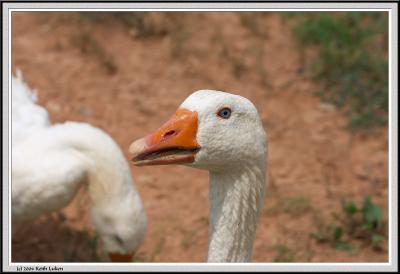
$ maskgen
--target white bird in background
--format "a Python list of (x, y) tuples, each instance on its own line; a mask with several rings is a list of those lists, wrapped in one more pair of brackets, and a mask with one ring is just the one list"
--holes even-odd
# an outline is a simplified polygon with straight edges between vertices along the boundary
[(194, 93), (187, 98), (170, 120), (163, 125), (154, 133), (132, 143), (130, 147), (133, 163), (138, 166), (153, 165), (182, 164), (209, 171), (210, 183), (209, 197), (210, 211), (208, 262), (246, 262), (251, 260), (257, 222), (264, 201), (267, 146), (266, 134), (255, 106), (247, 99), (240, 96), (218, 91), (202, 90)]
[(12, 77), (12, 223), (13, 227), (22, 223), (33, 220), (44, 214), (59, 210), (68, 205), (83, 184), (88, 184), (88, 189), (91, 200), (91, 211), (92, 221), (112, 261), (132, 261), (133, 254), (143, 242), (147, 226), (147, 221), (141, 199), (135, 187), (128, 164), (119, 147), (113, 139), (103, 131), (86, 123), (70, 122), (52, 125), (49, 120), (47, 111), (42, 107), (36, 104), (36, 96), (23, 81), (21, 73), (17, 71), (17, 77)]

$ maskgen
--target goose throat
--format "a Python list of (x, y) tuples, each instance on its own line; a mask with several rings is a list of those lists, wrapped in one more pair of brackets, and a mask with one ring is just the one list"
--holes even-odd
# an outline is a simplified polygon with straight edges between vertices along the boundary
[(265, 184), (265, 166), (259, 166), (245, 167), (240, 170), (232, 172), (210, 172), (210, 191), (209, 195), (210, 209), (209, 239), (208, 262), (247, 262), (251, 261), (254, 238), (255, 238), (257, 222), (262, 206), (264, 200)]

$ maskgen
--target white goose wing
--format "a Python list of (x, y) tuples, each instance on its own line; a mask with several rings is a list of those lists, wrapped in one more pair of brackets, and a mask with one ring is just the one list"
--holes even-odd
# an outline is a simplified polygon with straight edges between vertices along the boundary
[(89, 162), (77, 152), (70, 149), (52, 144), (48, 134), (52, 129), (37, 130), (31, 138), (20, 142), (17, 146), (13, 147), (12, 162), (12, 213), (13, 223), (32, 220), (45, 213), (51, 212), (62, 208), (68, 204), (73, 198), (86, 178)]

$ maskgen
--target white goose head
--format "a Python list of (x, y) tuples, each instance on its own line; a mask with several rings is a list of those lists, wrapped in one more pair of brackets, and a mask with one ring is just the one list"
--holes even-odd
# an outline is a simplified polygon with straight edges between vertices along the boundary
[(189, 96), (181, 105), (171, 119), (152, 134), (132, 143), (129, 150), (133, 157), (132, 160), (135, 165), (158, 165), (181, 164), (208, 170), (210, 175), (210, 190), (209, 194), (210, 206), (209, 243), (208, 262), (245, 262), (251, 260), (253, 243), (255, 236), (257, 221), (264, 201), (265, 185), (266, 156), (267, 150), (266, 135), (256, 108), (249, 100), (240, 96), (219, 91), (205, 90), (200, 90)]
[[(136, 250), (138, 249), (143, 242), (145, 236), (147, 225), (147, 221), (146, 216), (140, 202), (136, 200), (140, 197), (136, 197), (124, 198), (112, 197), (109, 202), (102, 204), (97, 204), (92, 207), (92, 220), (112, 262), (131, 262)], [(136, 192), (128, 195), (131, 196), (137, 196)], [(117, 199), (121, 199), (118, 201), (114, 201)]]
[(79, 152), (81, 159), (85, 159), (89, 194), (92, 202), (91, 211), (92, 221), (105, 248), (113, 262), (131, 262), (135, 252), (140, 246), (144, 240), (147, 228), (147, 219), (139, 193), (136, 188), (127, 162), (117, 143), (107, 134), (101, 130), (85, 124), (68, 122), (63, 125), (64, 129), (63, 137), (68, 134), (64, 131), (76, 132), (73, 138), (68, 138), (69, 148), (75, 148), (74, 153)]
[(266, 152), (266, 135), (256, 108), (248, 99), (240, 96), (220, 91), (206, 90), (200, 90), (190, 95), (181, 105), (171, 119), (163, 125), (155, 132), (131, 144), (130, 151), (133, 157), (133, 163), (138, 166), (147, 165), (183, 164), (212, 171), (231, 169), (246, 162), (252, 164), (264, 160)]

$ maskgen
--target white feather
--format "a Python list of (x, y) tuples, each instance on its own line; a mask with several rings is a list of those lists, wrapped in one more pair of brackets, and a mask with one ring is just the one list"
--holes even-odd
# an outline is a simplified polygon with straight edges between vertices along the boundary
[[(200, 90), (192, 94), (179, 106), (198, 113), (198, 128), (196, 138), (201, 148), (195, 157), (195, 161), (188, 166), (209, 170), (210, 186), (209, 196), (210, 212), (208, 262), (251, 262), (253, 243), (255, 238), (257, 222), (263, 205), (266, 185), (265, 172), (266, 174), (267, 140), (266, 135), (256, 108), (248, 99), (240, 96), (220, 91), (206, 90)], [(221, 119), (216, 113), (223, 107), (228, 107), (232, 111), (229, 119)]]
[(50, 122), (47, 111), (42, 107), (36, 104), (37, 100), (37, 95), (36, 91), (30, 89), (23, 80), (21, 71), (17, 69), (16, 77), (12, 76), (12, 144), (13, 144), (22, 140), (28, 136), (35, 130), (44, 128), (49, 126)]
[(92, 204), (92, 220), (108, 251), (116, 253), (129, 253), (136, 250), (143, 241), (147, 225), (147, 220), (140, 197), (135, 187), (128, 164), (116, 142), (102, 130), (85, 123), (69, 122), (62, 124), (51, 125), (49, 120), (47, 111), (42, 107), (36, 104), (37, 97), (22, 80), (21, 73), (17, 72), (17, 77), (12, 78), (12, 218), (13, 226), (35, 219), (43, 214), (62, 209), (71, 201), (82, 185), (87, 183)]

